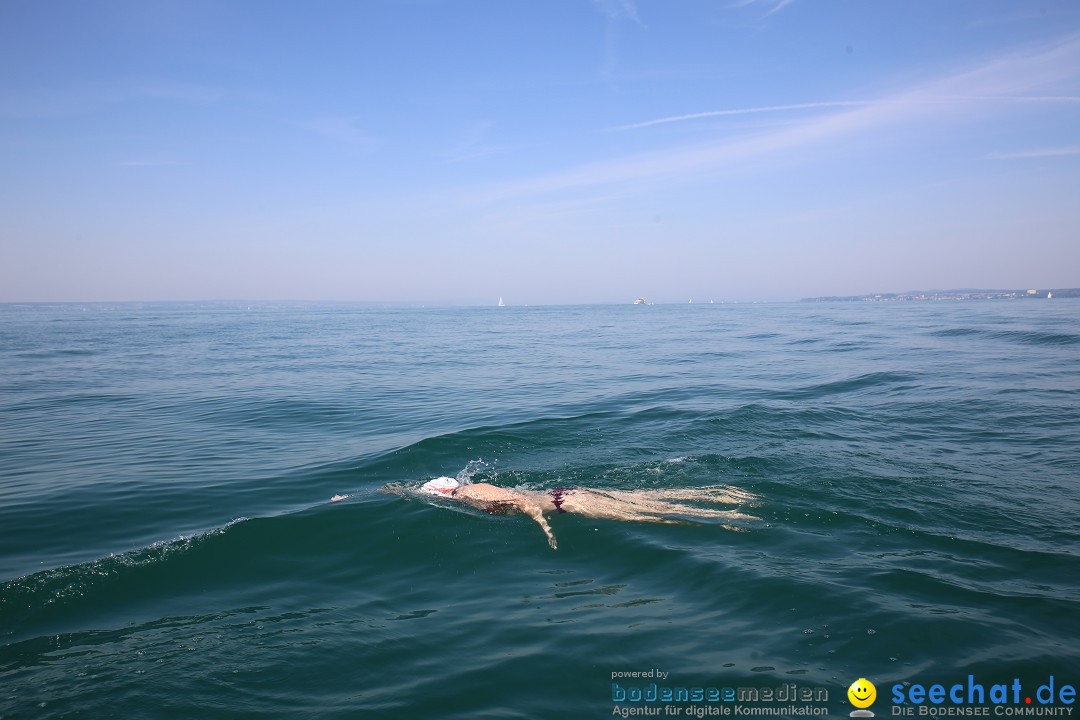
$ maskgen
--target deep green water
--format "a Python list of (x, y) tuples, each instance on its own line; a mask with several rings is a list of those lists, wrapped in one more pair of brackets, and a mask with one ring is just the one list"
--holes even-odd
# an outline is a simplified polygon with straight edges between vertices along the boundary
[[(673, 686), (827, 687), (830, 717), (847, 716), (846, 686), (861, 676), (878, 684), (877, 716), (887, 716), (894, 683), (1022, 682), (1027, 693), (1048, 679), (1080, 686), (1080, 300), (938, 303), (442, 309), (377, 309), (344, 306), (0, 305), (0, 717), (606, 718), (612, 716), (612, 673), (661, 668)], [(388, 483), (417, 484), (464, 471), (475, 480), (543, 488), (571, 485), (626, 489), (731, 484), (761, 497), (739, 533), (716, 524), (654, 525), (555, 516), (556, 552), (528, 518), (479, 513), (379, 491)]]

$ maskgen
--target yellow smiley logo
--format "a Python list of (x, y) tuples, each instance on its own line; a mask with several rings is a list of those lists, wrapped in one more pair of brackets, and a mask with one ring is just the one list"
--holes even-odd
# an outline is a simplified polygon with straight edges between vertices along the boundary
[(873, 704), (876, 698), (876, 689), (874, 685), (864, 678), (860, 678), (851, 685), (848, 690), (848, 698), (853, 705), (858, 708), (866, 708)]

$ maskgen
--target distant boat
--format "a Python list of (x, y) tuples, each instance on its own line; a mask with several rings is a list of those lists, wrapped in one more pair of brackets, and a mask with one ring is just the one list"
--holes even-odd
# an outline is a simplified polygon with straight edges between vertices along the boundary
[(1047, 299), (1052, 299), (1052, 292), (1048, 292), (1047, 297)]
[(690, 299), (688, 304), (692, 304), (693, 300), (691, 299)]
[(498, 302), (498, 307), (505, 307), (505, 304), (503, 299), (501, 295)]
[(644, 298), (640, 297), (635, 300), (633, 304), (636, 305), (642, 305), (646, 304), (646, 302)]

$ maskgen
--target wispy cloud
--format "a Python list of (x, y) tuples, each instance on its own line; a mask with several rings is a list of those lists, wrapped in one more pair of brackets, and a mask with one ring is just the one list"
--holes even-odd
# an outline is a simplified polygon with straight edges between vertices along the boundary
[(641, 19), (633, 0), (593, 0), (593, 5), (607, 17), (607, 21), (604, 34), (602, 75), (609, 78), (614, 75), (619, 65), (619, 55), (618, 48), (620, 32), (620, 26), (624, 20), (629, 20), (643, 29), (647, 27)]
[(28, 118), (59, 117), (97, 111), (122, 103), (134, 101), (158, 100), (197, 105), (203, 105), (217, 102), (225, 98), (225, 93), (219, 89), (203, 85), (159, 80), (123, 80), (110, 82), (63, 87), (44, 88), (6, 93), (0, 99), (0, 117)]
[(453, 145), (443, 152), (444, 162), (451, 163), (463, 162), (497, 154), (505, 151), (506, 147), (488, 142), (490, 131), (494, 126), (494, 122), (484, 121), (475, 124), (468, 128)]
[(636, 7), (633, 0), (620, 0), (620, 4), (624, 12), (629, 18), (642, 27), (646, 27), (638, 14)]
[(1048, 23), (1060, 23), (1064, 19), (1068, 21), (1074, 19), (1080, 12), (1074, 7), (1066, 6), (1055, 8), (1048, 8), (1043, 3), (1034, 4), (1028, 5), (1017, 5), (1015, 10), (989, 15), (973, 20), (968, 26), (973, 28), (986, 26), (1007, 25), (1036, 22)]
[[(732, 168), (739, 163), (790, 152), (798, 148), (815, 146), (885, 127), (918, 123), (920, 128), (948, 119), (969, 119), (976, 121), (992, 116), (994, 104), (1039, 102), (1046, 103), (1071, 102), (1074, 96), (1054, 91), (1063, 86), (1073, 87), (1080, 76), (1080, 35), (1063, 42), (1002, 56), (965, 71), (954, 73), (872, 101), (839, 101), (833, 106), (841, 111), (814, 115), (797, 124), (731, 140), (725, 139), (583, 164), (558, 172), (490, 188), (484, 195), (488, 201), (535, 196), (607, 186), (623, 185)], [(677, 121), (669, 117), (628, 127)], [(777, 105), (768, 108), (794, 108), (797, 104)], [(749, 107), (748, 112), (768, 111)], [(737, 114), (739, 110), (715, 112)], [(798, 104), (814, 107), (819, 103)]]
[(769, 7), (764, 16), (770, 16), (779, 12), (792, 4), (796, 0), (737, 0), (731, 3), (728, 7), (734, 9), (739, 9), (754, 5), (760, 5)]
[(986, 95), (980, 96), (967, 95), (969, 96), (956, 96), (941, 98), (941, 100), (965, 100), (1025, 104), (1075, 104), (1080, 103), (1080, 96), (1074, 95), (1033, 95), (1025, 96), (1021, 95), (1003, 96)]
[(222, 99), (225, 95), (220, 89), (191, 83), (168, 82), (162, 81), (150, 81), (134, 84), (131, 89), (132, 94), (144, 97), (172, 100), (193, 104), (206, 104), (216, 102)]
[(357, 116), (325, 116), (298, 123), (299, 126), (327, 138), (346, 144), (363, 151), (370, 152), (376, 149), (379, 144), (379, 140), (361, 129), (358, 123), (361, 118)]
[(772, 15), (777, 13), (792, 4), (795, 0), (779, 0), (769, 11), (766, 15)]
[[(612, 132), (637, 129), (658, 125), (718, 117), (765, 113), (789, 112), (805, 110), (816, 110), (846, 107), (856, 107), (893, 102), (889, 99), (877, 100), (824, 101), (782, 105), (714, 110), (660, 118), (608, 128), (605, 131)], [(937, 96), (927, 95), (918, 100), (912, 98), (910, 102), (921, 102), (925, 104), (945, 104), (965, 101), (1028, 104), (1067, 104), (1080, 103), (1080, 96), (1064, 95), (1003, 96), (999, 95), (963, 95)]]
[(1024, 151), (1005, 153), (992, 153), (986, 157), (989, 159), (1000, 160), (1023, 159), (1060, 157), (1080, 155), (1080, 146), (1071, 146), (1067, 147), (1035, 149)]
[(646, 27), (639, 14), (634, 0), (593, 0), (595, 6), (611, 19), (615, 20), (622, 19), (628, 19), (643, 28)]
[(666, 117), (635, 123), (608, 128), (608, 131), (620, 131), (648, 127), (663, 124), (717, 117), (763, 113), (784, 112), (802, 110), (860, 106), (870, 104), (874, 101), (825, 101), (819, 102), (717, 110)]
[(156, 159), (130, 159), (115, 162), (114, 165), (118, 167), (160, 167), (175, 166), (184, 164), (176, 160)]

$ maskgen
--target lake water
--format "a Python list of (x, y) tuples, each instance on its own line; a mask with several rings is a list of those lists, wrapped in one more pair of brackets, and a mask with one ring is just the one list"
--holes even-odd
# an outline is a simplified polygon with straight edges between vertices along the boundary
[[(1027, 696), (1047, 680), (1080, 685), (1080, 300), (967, 302), (389, 309), (342, 305), (0, 305), (0, 717), (607, 718), (619, 707), (665, 707), (663, 702), (615, 702), (619, 688), (660, 686), (827, 689), (829, 715), (848, 715), (847, 687), (859, 677), (877, 684), (877, 716), (887, 716), (895, 683), (1021, 682)], [(626, 490), (731, 485), (758, 497), (742, 508), (758, 520), (666, 525), (554, 515), (555, 552), (529, 518), (490, 514), (381, 490), (393, 482), (412, 488), (438, 475), (455, 475), (508, 487), (579, 486)], [(684, 718), (691, 705), (723, 711), (725, 702), (666, 704)], [(613, 675), (659, 670), (664, 679)]]

